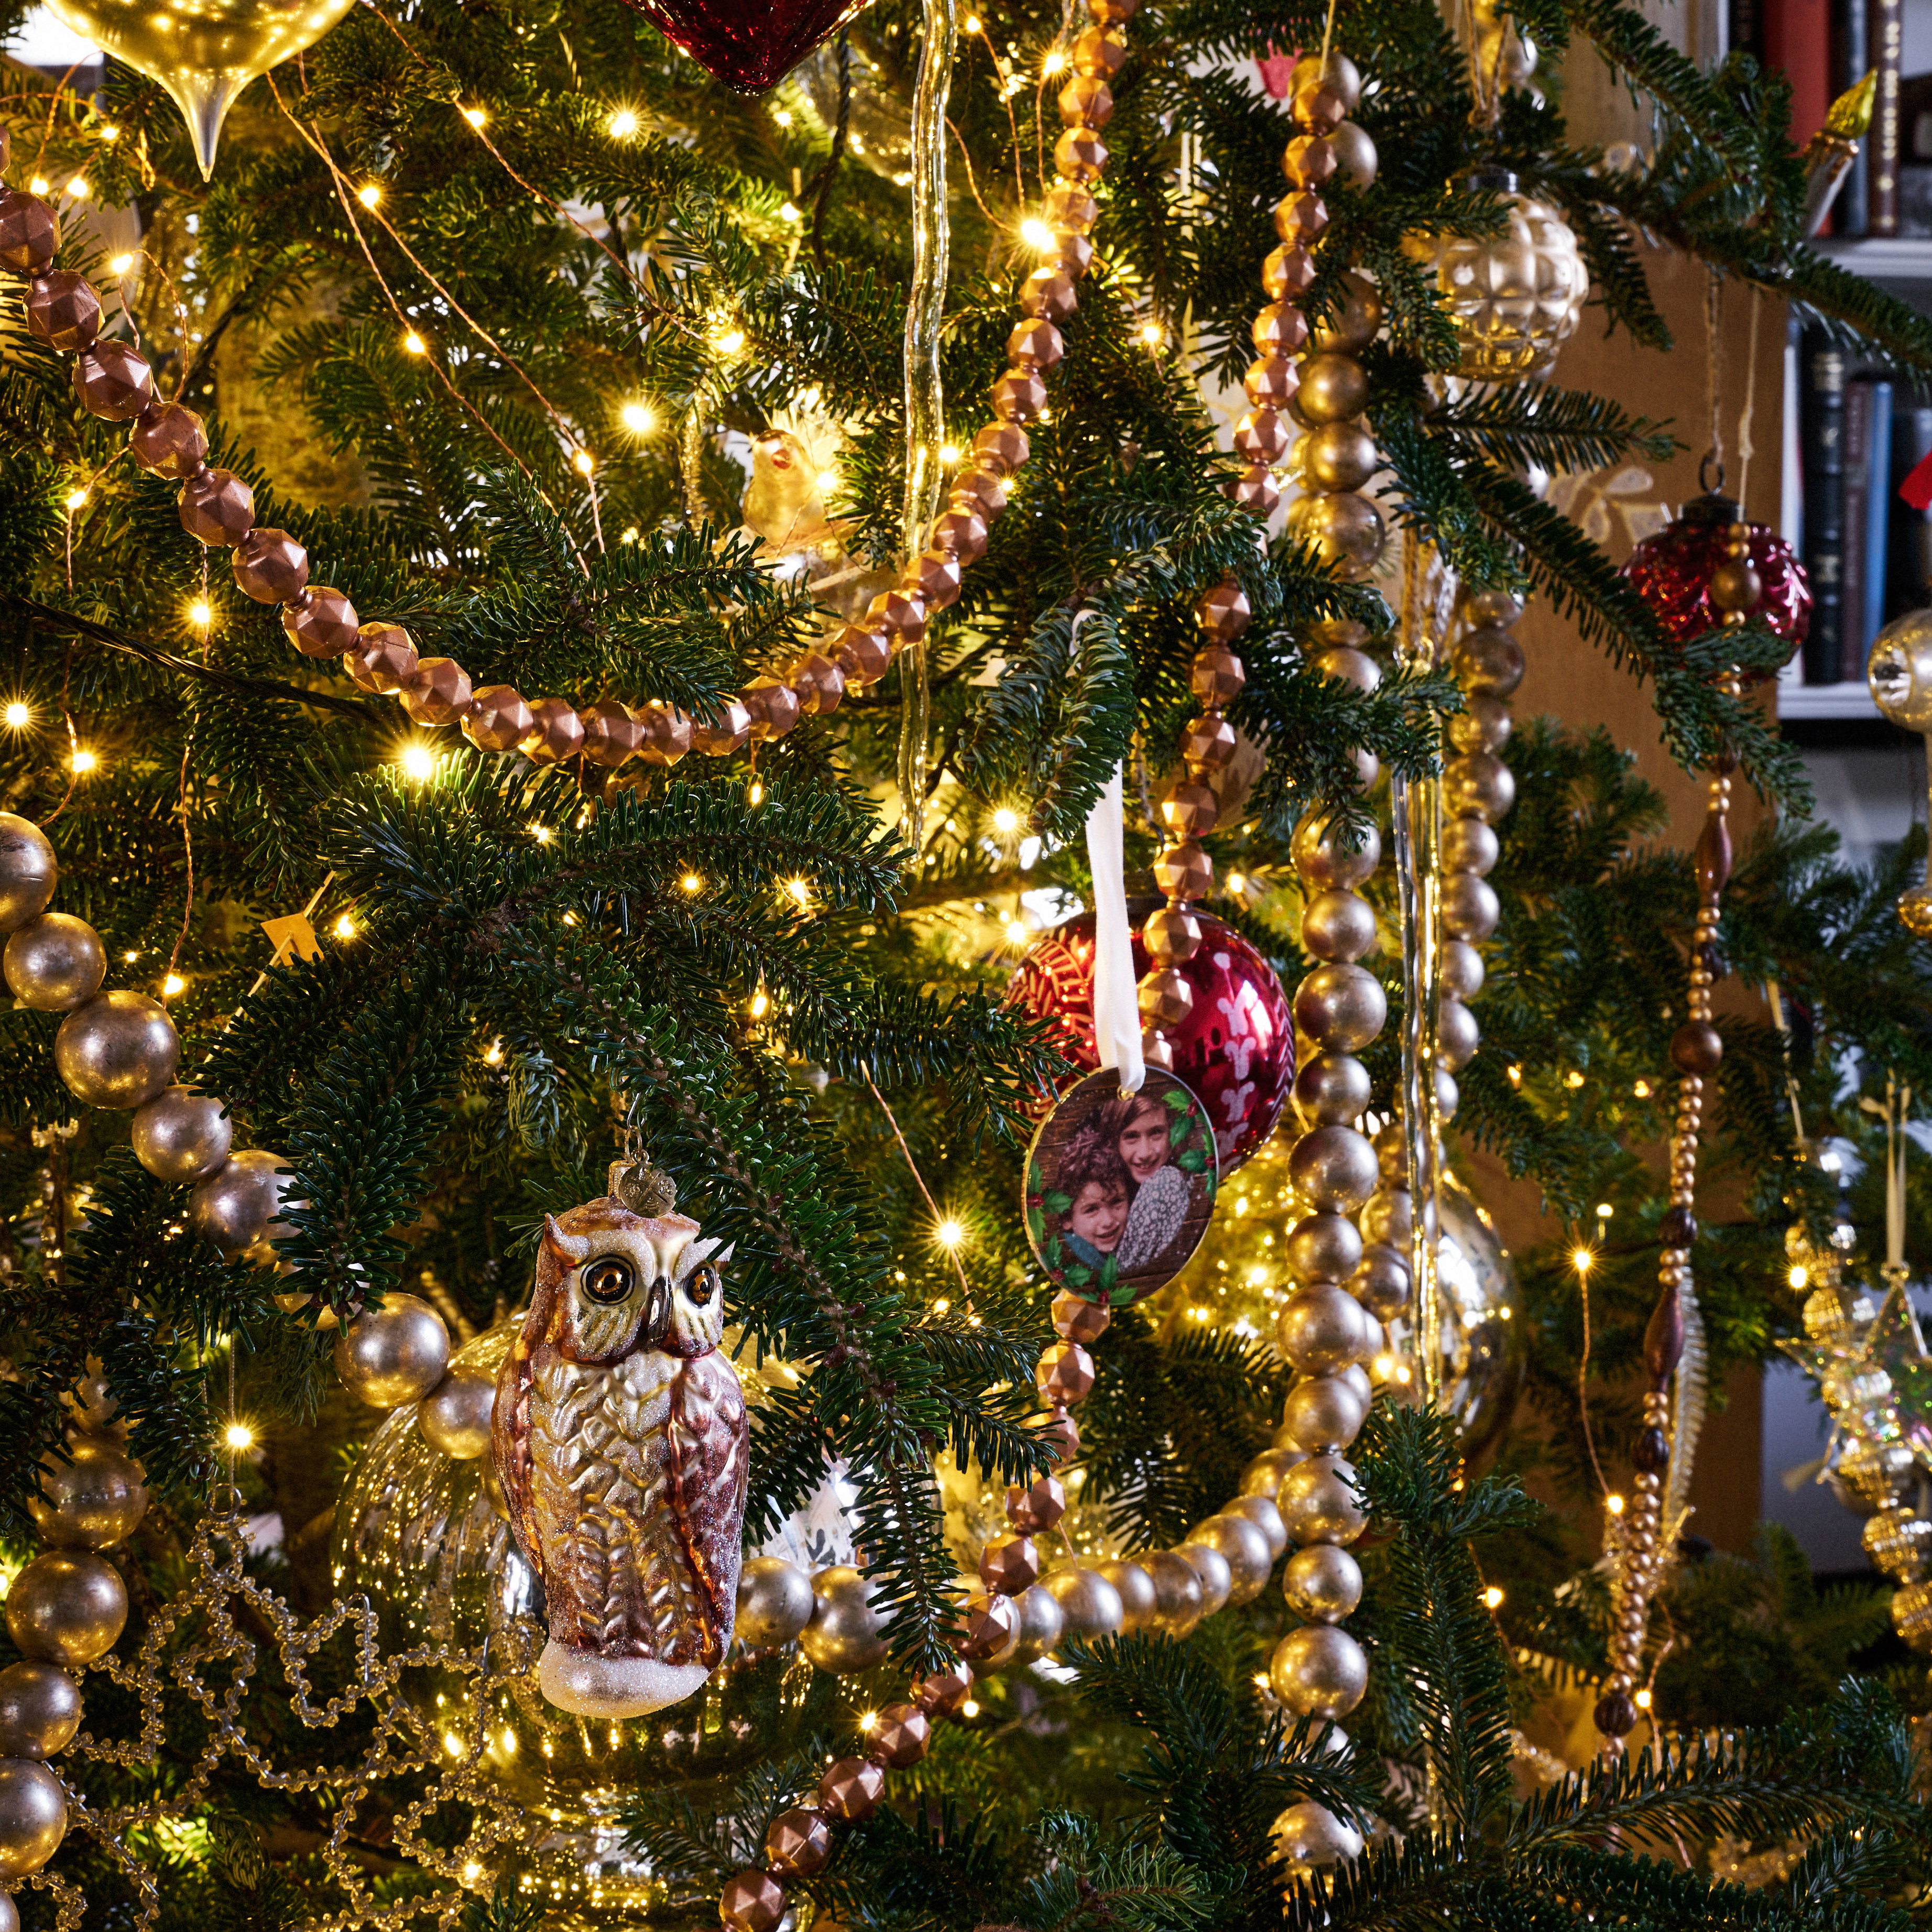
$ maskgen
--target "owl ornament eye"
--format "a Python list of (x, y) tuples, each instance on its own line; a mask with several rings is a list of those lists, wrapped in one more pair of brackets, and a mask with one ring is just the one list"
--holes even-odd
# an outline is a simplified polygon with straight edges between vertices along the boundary
[(636, 1276), (630, 1263), (620, 1256), (606, 1255), (585, 1264), (580, 1271), (580, 1282), (585, 1296), (599, 1305), (612, 1306), (622, 1303), (631, 1293)]
[(742, 1390), (720, 1339), (724, 1316), (722, 1268), (730, 1252), (676, 1208), (669, 1183), (620, 1162), (607, 1195), (545, 1220), (530, 1311), (500, 1370), (493, 1419), (493, 1455), (517, 1544), (542, 1582), (548, 1639), (536, 1673), (542, 1696), (562, 1711), (598, 1720), (623, 1720), (673, 1705), (694, 1692), (727, 1656), (732, 1640), (742, 1555), (749, 1430)]

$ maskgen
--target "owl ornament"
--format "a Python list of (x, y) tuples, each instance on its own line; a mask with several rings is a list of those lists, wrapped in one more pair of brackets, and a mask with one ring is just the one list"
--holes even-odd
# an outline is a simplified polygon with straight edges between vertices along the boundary
[(539, 1687), (550, 1703), (575, 1714), (615, 1720), (641, 1715), (680, 1701), (700, 1686), (724, 1656), (732, 1636), (748, 1474), (746, 1407), (734, 1366), (718, 1348), (723, 1323), (721, 1256), (692, 1220), (676, 1213), (671, 1184), (657, 1169), (624, 1162), (611, 1166), (609, 1194), (545, 1222), (531, 1306), (500, 1372), (493, 1414), (493, 1453), (514, 1535), (545, 1591), (549, 1638), (538, 1666)]

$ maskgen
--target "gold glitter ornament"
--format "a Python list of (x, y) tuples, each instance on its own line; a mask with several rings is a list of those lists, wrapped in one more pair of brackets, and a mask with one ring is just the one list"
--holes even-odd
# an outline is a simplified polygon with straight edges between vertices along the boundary
[(1514, 177), (1502, 170), (1485, 169), (1469, 177), (1468, 187), (1503, 196), (1508, 202), (1505, 232), (1493, 239), (1450, 236), (1406, 243), (1406, 250), (1421, 260), (1434, 260), (1439, 293), (1454, 322), (1462, 350), (1456, 374), (1484, 382), (1514, 382), (1548, 372), (1562, 346), (1578, 327), (1590, 281), (1574, 233), (1552, 209), (1516, 192)]

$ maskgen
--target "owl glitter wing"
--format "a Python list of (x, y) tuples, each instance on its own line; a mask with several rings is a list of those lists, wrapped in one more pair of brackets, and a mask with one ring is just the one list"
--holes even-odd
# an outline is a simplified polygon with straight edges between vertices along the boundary
[(530, 1310), (515, 1336), (500, 1374), (492, 1421), (493, 1458), (514, 1537), (539, 1581), (544, 1580), (542, 1540), (536, 1532), (533, 1493), (534, 1464), (530, 1414), (536, 1378), (535, 1361), (538, 1346), (551, 1336), (557, 1310), (559, 1287), (589, 1244), (565, 1233), (548, 1214)]

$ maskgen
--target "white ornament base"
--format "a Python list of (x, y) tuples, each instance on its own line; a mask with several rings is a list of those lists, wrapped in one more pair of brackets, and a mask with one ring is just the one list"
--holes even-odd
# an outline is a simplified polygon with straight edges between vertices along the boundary
[(552, 1640), (547, 1643), (538, 1666), (539, 1688), (550, 1703), (572, 1714), (589, 1718), (616, 1720), (644, 1715), (682, 1701), (702, 1685), (711, 1674), (707, 1666), (696, 1664), (679, 1665), (642, 1658), (608, 1658), (572, 1649)]

